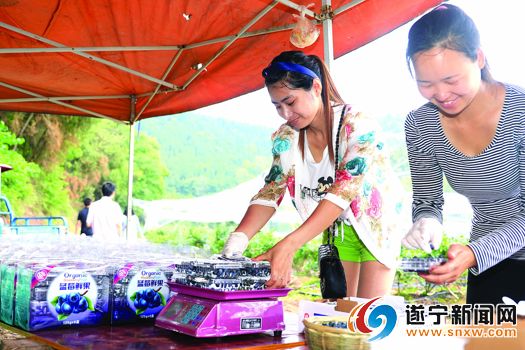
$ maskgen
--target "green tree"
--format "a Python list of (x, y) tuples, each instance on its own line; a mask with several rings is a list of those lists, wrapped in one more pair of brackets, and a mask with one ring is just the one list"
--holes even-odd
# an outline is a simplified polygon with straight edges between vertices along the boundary
[(193, 197), (218, 192), (235, 186), (242, 182), (249, 180), (267, 171), (271, 162), (271, 129), (262, 127), (233, 122), (227, 120), (209, 117), (190, 112), (175, 116), (149, 119), (142, 122), (142, 130), (161, 141), (160, 148), (161, 154), (169, 170), (169, 175), (166, 179), (167, 191), (171, 197)]
[(15, 209), (15, 213), (19, 215), (26, 214), (25, 210), (20, 209), (22, 205), (27, 206), (35, 205), (37, 201), (36, 191), (33, 186), (33, 179), (38, 175), (40, 170), (37, 164), (26, 161), (22, 155), (14, 150), (14, 147), (24, 143), (24, 139), (15, 137), (17, 136), (9, 130), (3, 121), (0, 121), (0, 162), (11, 166), (13, 170), (6, 172), (2, 174), (2, 194), (8, 198)]
[[(94, 199), (103, 181), (110, 180), (117, 184), (117, 200), (122, 206), (126, 206), (128, 179), (129, 134), (129, 126), (108, 120), (82, 117), (54, 116), (45, 114), (0, 112), (0, 162), (11, 165), (14, 170), (4, 173), (2, 193), (9, 198), (18, 216), (31, 216), (42, 215), (65, 216), (73, 223), (82, 198), (88, 196)], [(164, 195), (167, 170), (161, 159), (158, 141), (142, 133), (136, 137), (135, 159), (134, 197), (144, 199), (161, 199)]]
[[(113, 181), (117, 187), (116, 199), (123, 208), (127, 203), (129, 140), (129, 126), (106, 120), (97, 120), (91, 126), (88, 135), (78, 140), (77, 145), (70, 145), (66, 159), (66, 171), (68, 172), (71, 195), (79, 202), (83, 197), (100, 198), (100, 185), (105, 181)], [(165, 184), (164, 179), (168, 173), (166, 167), (161, 160), (158, 141), (142, 133), (136, 136), (134, 159), (134, 183), (133, 192), (135, 198), (150, 200), (163, 198), (165, 191)]]

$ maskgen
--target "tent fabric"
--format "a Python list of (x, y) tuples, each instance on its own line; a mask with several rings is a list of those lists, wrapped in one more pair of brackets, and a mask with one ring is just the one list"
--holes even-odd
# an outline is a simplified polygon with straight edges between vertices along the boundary
[[(227, 100), (264, 87), (260, 71), (280, 51), (297, 49), (288, 40), (298, 10), (289, 6), (292, 1), (276, 0), (223, 0), (219, 1), (199, 0), (0, 0), (0, 110), (72, 115), (107, 117), (126, 122), (152, 117), (180, 113)], [(441, 2), (437, 0), (332, 0), (334, 58), (339, 57), (389, 32)], [(319, 15), (323, 13), (321, 0), (296, 0), (297, 5), (315, 4), (310, 10)], [(303, 51), (323, 56), (323, 35), (319, 39)]]

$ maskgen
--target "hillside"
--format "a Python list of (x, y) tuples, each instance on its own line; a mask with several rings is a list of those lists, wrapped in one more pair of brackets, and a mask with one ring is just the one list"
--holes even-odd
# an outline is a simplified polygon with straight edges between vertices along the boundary
[(168, 195), (173, 198), (192, 197), (215, 193), (251, 179), (267, 171), (271, 162), (271, 134), (273, 130), (264, 127), (251, 125), (200, 115), (194, 112), (190, 112), (179, 115), (148, 119), (141, 122), (140, 130), (158, 140), (162, 158), (170, 173), (166, 179), (166, 186)]

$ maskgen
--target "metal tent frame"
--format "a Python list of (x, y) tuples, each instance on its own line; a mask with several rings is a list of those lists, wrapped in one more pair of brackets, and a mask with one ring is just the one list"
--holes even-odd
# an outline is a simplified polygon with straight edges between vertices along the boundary
[[(195, 0), (172, 2), (165, 0), (148, 1), (130, 0), (121, 3), (117, 0), (94, 2), (79, 0), (74, 4), (58, 0), (0, 0), (0, 110), (9, 110), (85, 116), (115, 120), (130, 125), (129, 140), (128, 211), (131, 212), (133, 192), (134, 124), (141, 119), (187, 111), (229, 99), (262, 88), (262, 81), (254, 79), (268, 58), (285, 49), (293, 49), (288, 41), (289, 33), (295, 24), (291, 15), (301, 10), (318, 25), (322, 25), (322, 39), (304, 51), (322, 55), (329, 67), (334, 59), (388, 32), (442, 2), (441, 0), (332, 0), (313, 1), (315, 10), (304, 9), (310, 0), (264, 0), (211, 2)], [(155, 30), (159, 20), (174, 19), (163, 23), (167, 31), (182, 31), (189, 40), (174, 45), (168, 34), (159, 31), (160, 40), (148, 34), (147, 29), (135, 28), (133, 23), (123, 22), (123, 13), (135, 15), (134, 19), (140, 20), (141, 15), (153, 17), (148, 21), (142, 20)], [(198, 24), (205, 23), (207, 16), (214, 20), (222, 19), (223, 27), (217, 27), (217, 33), (194, 33), (189, 29), (184, 32), (184, 25), (197, 17)], [(96, 88), (110, 78), (112, 83), (88, 94), (64, 87), (92, 79), (92, 87)], [(61, 74), (60, 68), (52, 67), (54, 57), (57, 65), (64, 63), (64, 81), (57, 77), (60, 87), (50, 88), (54, 82), (46, 74)], [(75, 20), (96, 35), (91, 39), (75, 33)], [(261, 56), (252, 63), (252, 57), (239, 57), (246, 50), (251, 50)], [(34, 80), (32, 75), (19, 67), (43, 73), (41, 80)], [(334, 21), (340, 20), (337, 29), (338, 47), (334, 49)], [(152, 41), (144, 46), (141, 40), (133, 41), (133, 36), (141, 36)], [(216, 81), (223, 82), (233, 76), (232, 83), (222, 88)], [(85, 42), (102, 44), (93, 46), (76, 44)], [(215, 27), (195, 25), (191, 28), (205, 27), (203, 31)], [(180, 14), (184, 17), (172, 17), (171, 10)], [(106, 35), (112, 39), (111, 45), (107, 45)], [(111, 27), (120, 23), (125, 25), (116, 29)], [(92, 22), (85, 12), (93, 13)], [(256, 43), (265, 46), (256, 51)], [(8, 67), (11, 62), (17, 63), (13, 68)], [(122, 83), (123, 89), (114, 88)], [(78, 90), (90, 88), (83, 85)]]

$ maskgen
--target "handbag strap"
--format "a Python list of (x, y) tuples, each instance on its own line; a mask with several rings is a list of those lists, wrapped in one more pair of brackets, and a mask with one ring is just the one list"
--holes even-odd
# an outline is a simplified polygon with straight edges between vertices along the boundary
[[(337, 130), (336, 138), (335, 143), (334, 166), (334, 183), (336, 178), (338, 163), (339, 149), (339, 142), (340, 134), (347, 105), (344, 105), (341, 113)], [(333, 233), (337, 228), (337, 218), (328, 229), (328, 244), (334, 245), (335, 240), (335, 236)]]

